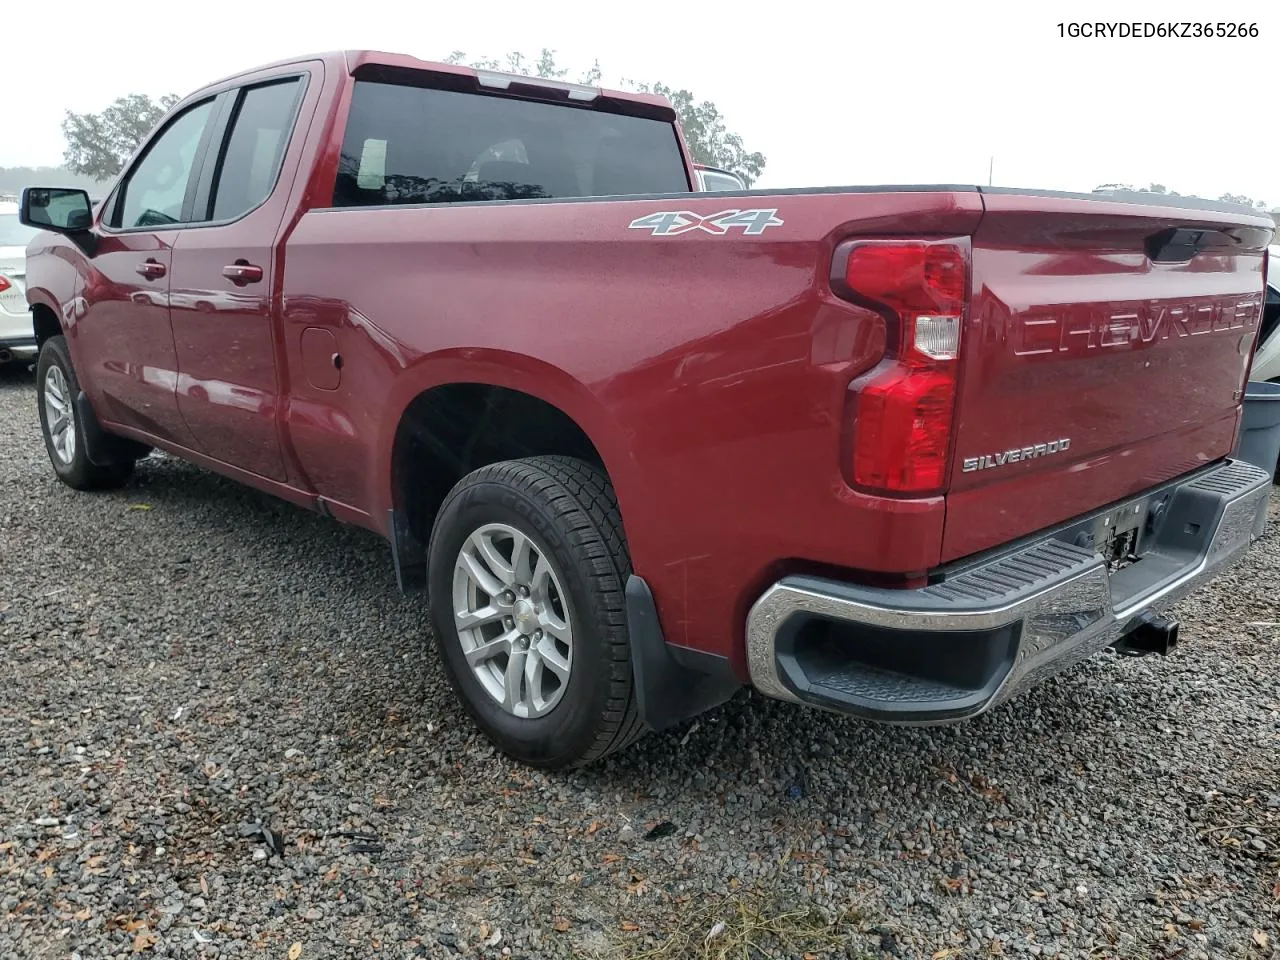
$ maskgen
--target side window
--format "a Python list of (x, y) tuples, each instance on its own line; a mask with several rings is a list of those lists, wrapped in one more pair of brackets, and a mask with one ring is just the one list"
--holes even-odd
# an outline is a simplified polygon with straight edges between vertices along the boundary
[(216, 221), (235, 218), (255, 208), (268, 198), (275, 185), (294, 121), (301, 84), (299, 77), (244, 89), (241, 94), (229, 137), (215, 180), (212, 219)]
[(212, 113), (213, 99), (192, 107), (178, 117), (151, 143), (142, 159), (123, 182), (120, 201), (113, 222), (114, 226), (126, 228), (169, 225), (181, 222), (184, 201), (203, 133)]

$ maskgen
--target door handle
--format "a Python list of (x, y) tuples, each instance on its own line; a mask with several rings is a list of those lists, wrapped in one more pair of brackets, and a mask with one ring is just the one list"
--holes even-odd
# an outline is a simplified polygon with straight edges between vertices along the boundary
[(154, 259), (149, 259), (137, 265), (136, 272), (148, 280), (162, 278), (167, 272), (164, 264)]
[(261, 266), (250, 264), (242, 259), (233, 264), (224, 266), (221, 274), (226, 278), (231, 280), (238, 285), (242, 285), (261, 281), (263, 277), (263, 270)]

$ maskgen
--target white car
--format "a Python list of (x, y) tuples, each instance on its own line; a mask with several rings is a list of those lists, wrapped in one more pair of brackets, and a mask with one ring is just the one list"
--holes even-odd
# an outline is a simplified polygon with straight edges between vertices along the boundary
[(27, 242), (39, 232), (18, 222), (18, 203), (0, 199), (0, 364), (13, 361), (30, 362), (34, 360), (37, 352), (32, 315), (28, 307), (25, 291), (26, 253)]
[(1262, 325), (1259, 333), (1258, 342), (1249, 378), (1254, 381), (1280, 382), (1280, 246), (1273, 245), (1269, 249), (1268, 279)]
[(695, 164), (698, 181), (698, 188), (700, 192), (740, 191), (747, 189), (745, 185), (737, 175), (729, 171), (702, 164)]

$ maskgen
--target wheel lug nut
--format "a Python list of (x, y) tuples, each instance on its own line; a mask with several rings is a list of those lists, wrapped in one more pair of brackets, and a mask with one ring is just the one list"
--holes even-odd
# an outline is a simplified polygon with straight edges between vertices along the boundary
[(543, 631), (540, 629), (536, 629), (534, 635), (534, 639), (541, 639), (543, 635)]
[(522, 597), (526, 597), (529, 596), (529, 591), (528, 587), (520, 586), (519, 588), (519, 592)]
[(504, 625), (510, 629), (514, 624), (514, 620), (510, 617), (505, 617), (504, 620)]
[(506, 591), (502, 596), (503, 601), (507, 603), (512, 603), (514, 600), (514, 595), (510, 591)]

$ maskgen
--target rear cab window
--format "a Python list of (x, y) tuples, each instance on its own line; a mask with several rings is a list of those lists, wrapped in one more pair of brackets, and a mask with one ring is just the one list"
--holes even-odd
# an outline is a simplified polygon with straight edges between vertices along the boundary
[(592, 197), (688, 192), (691, 188), (673, 123), (662, 120), (605, 111), (597, 108), (369, 80), (355, 81), (332, 203), (338, 207)]

